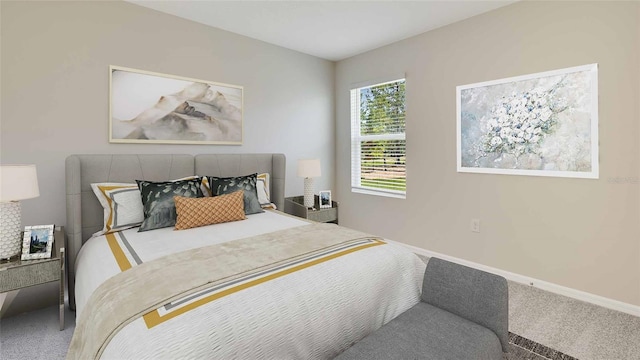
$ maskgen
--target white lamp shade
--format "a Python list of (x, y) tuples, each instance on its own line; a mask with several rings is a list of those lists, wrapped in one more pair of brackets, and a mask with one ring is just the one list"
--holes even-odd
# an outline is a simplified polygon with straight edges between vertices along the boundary
[(39, 191), (36, 167), (35, 165), (0, 165), (0, 202), (4, 202), (15, 201), (39, 197)]
[(297, 176), (299, 177), (310, 178), (317, 177), (321, 176), (321, 168), (319, 159), (300, 159), (298, 161)]

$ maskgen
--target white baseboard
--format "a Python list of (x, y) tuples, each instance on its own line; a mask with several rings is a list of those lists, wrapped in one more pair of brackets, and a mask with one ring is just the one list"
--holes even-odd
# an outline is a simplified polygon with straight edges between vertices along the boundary
[(385, 239), (385, 241), (405, 247), (417, 254), (429, 257), (436, 257), (473, 268), (502, 276), (508, 280), (538, 288), (547, 291), (575, 299), (625, 313), (640, 317), (640, 306), (630, 304), (586, 292), (555, 284), (510, 272), (487, 266), (451, 256), (435, 252), (399, 242)]

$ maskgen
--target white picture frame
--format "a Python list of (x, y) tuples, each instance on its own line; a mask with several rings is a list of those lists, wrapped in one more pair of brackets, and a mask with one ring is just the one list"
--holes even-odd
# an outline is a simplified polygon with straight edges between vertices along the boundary
[(54, 240), (54, 225), (37, 225), (35, 226), (25, 226), (23, 237), (23, 245), (22, 249), (21, 260), (46, 259), (52, 257), (52, 248)]
[(319, 208), (331, 208), (332, 206), (331, 191), (329, 190), (319, 191)]
[(484, 82), (456, 87), (457, 105), (457, 172), (561, 177), (599, 179), (598, 116), (598, 63)]
[(243, 144), (243, 87), (239, 86), (140, 70), (119, 66), (109, 65), (109, 143), (116, 143), (241, 145)]

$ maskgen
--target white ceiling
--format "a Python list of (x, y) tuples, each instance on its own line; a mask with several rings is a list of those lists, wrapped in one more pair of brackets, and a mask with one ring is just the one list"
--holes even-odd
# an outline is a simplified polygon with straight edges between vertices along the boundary
[(214, 27), (329, 60), (337, 61), (464, 19), (510, 4), (517, 0), (501, 1), (310, 1), (208, 1), (172, 0), (168, 1), (144, 0), (128, 0), (129, 2)]

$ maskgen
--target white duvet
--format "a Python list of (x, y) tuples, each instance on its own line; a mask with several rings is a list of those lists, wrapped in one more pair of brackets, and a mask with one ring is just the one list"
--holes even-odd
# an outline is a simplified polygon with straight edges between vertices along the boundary
[[(330, 359), (418, 302), (425, 265), (416, 255), (401, 247), (389, 243), (353, 252), (231, 294), (192, 309), (149, 329), (141, 317), (121, 329), (109, 343), (101, 356), (105, 359)], [(249, 215), (247, 220), (179, 231), (168, 228), (138, 233), (136, 228), (124, 231), (116, 237), (127, 263), (133, 266), (182, 251), (289, 228), (308, 225), (307, 222), (271, 211), (260, 214)], [(79, 252), (76, 269), (76, 306), (78, 318), (93, 291), (105, 280), (121, 272), (122, 258), (118, 262), (105, 236), (89, 239)], [(124, 294), (121, 296), (140, 296), (143, 294)]]

